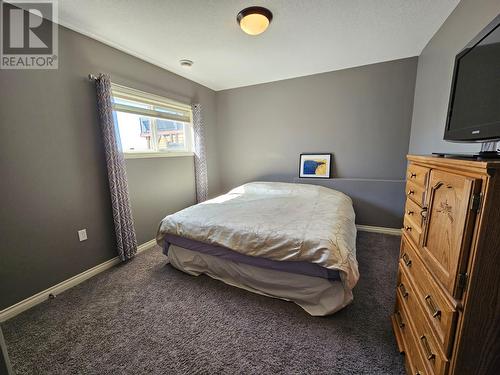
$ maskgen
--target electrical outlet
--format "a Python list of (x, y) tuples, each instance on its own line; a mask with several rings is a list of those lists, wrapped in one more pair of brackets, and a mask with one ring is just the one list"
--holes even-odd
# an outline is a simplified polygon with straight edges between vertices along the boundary
[(87, 234), (86, 229), (81, 229), (83, 230), (79, 230), (78, 233), (79, 241), (83, 241), (87, 240)]

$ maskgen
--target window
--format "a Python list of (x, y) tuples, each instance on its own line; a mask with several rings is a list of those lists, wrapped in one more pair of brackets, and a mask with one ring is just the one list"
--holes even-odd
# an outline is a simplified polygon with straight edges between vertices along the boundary
[(128, 156), (134, 155), (147, 156), (179, 155), (181, 153), (192, 152), (193, 146), (192, 115), (190, 106), (172, 101), (161, 97), (136, 90), (113, 84), (112, 86), (114, 117), (115, 123), (119, 132), (122, 150)]

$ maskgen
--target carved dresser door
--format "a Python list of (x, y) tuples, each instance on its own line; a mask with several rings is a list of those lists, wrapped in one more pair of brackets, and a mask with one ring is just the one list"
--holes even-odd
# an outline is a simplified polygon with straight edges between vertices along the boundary
[(428, 207), (424, 214), (426, 218), (422, 248), (422, 257), (430, 269), (452, 296), (457, 297), (461, 292), (458, 283), (459, 273), (465, 270), (476, 212), (472, 210), (472, 197), (479, 191), (482, 180), (432, 169), (430, 176), (427, 199)]

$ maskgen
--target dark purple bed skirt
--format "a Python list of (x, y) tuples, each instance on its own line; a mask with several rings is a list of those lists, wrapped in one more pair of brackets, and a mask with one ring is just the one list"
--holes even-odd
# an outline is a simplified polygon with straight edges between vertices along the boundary
[(165, 255), (168, 255), (168, 249), (170, 244), (194, 251), (218, 257), (223, 259), (258, 267), (280, 271), (328, 279), (334, 281), (340, 281), (339, 270), (333, 270), (322, 267), (316, 264), (300, 261), (277, 261), (264, 258), (244, 255), (227, 248), (201, 242), (178, 236), (167, 234), (164, 240), (164, 246), (163, 251)]

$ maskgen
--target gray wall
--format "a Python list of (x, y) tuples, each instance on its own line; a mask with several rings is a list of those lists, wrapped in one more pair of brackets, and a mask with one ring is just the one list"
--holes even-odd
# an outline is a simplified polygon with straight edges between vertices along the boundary
[(443, 137), (455, 56), (472, 39), (491, 21), (500, 13), (500, 0), (462, 0), (427, 45), (419, 57), (410, 144), (410, 153), (421, 154), (426, 154), (434, 152), (473, 152), (480, 150), (480, 145), (445, 142)]
[[(356, 215), (356, 222), (363, 225), (380, 226), (390, 228), (400, 228), (402, 225), (402, 213), (404, 212), (405, 198), (405, 186), (406, 182), (402, 180), (351, 179), (346, 178), (336, 178), (332, 179), (322, 179), (314, 180), (314, 184), (323, 186), (340, 191), (346, 194), (352, 199), (354, 208)], [(300, 178), (294, 178), (293, 183), (311, 183), (311, 180)]]
[(194, 176), (194, 161), (192, 156), (187, 157), (143, 159), (128, 159), (126, 163), (129, 182), (129, 191), (133, 209), (134, 220), (138, 243), (144, 243), (154, 238), (160, 220), (167, 215), (196, 203)]
[[(0, 70), (0, 207), (0, 310), (79, 273), (116, 256), (113, 226), (102, 142), (97, 120), (95, 86), (86, 78), (89, 73), (107, 72), (116, 83), (177, 99), (186, 99), (203, 104), (208, 140), (207, 145), (210, 194), (219, 190), (219, 179), (216, 166), (215, 123), (215, 93), (209, 89), (79, 34), (61, 27), (59, 31), (59, 69), (54, 71), (16, 70)], [(192, 172), (186, 166), (187, 158), (128, 160), (133, 211), (138, 227), (138, 241), (151, 239), (162, 208), (166, 214), (194, 201)], [(76, 230), (87, 227), (89, 239), (84, 242), (78, 242)], [(141, 188), (148, 194), (147, 198), (139, 197)], [(156, 203), (156, 209), (148, 218), (147, 213)]]
[[(334, 156), (334, 176), (342, 178), (324, 183), (354, 196), (359, 224), (395, 227), (400, 225), (401, 190), (411, 125), (410, 153), (477, 150), (479, 146), (447, 143), (442, 140), (454, 55), (500, 12), (499, 0), (462, 0), (418, 58), (411, 58), (265, 84), (223, 91), (218, 93), (67, 29), (60, 27), (60, 68), (56, 71), (0, 71), (0, 172), (2, 176), (0, 222), (0, 310), (115, 256), (113, 229), (103, 151), (96, 116), (94, 87), (86, 78), (87, 73), (108, 72), (115, 82), (179, 100), (190, 100), (203, 104), (208, 141), (209, 194), (213, 195), (245, 182), (256, 180), (294, 181), (297, 175), (298, 155), (302, 152), (332, 152)], [(158, 222), (163, 216), (194, 203), (194, 182), (192, 158), (127, 159), (131, 198), (139, 243), (152, 239)], [(89, 241), (77, 242), (76, 229), (88, 228)], [(394, 190), (394, 196), (382, 193)]]
[[(293, 79), (217, 92), (218, 157), (222, 189), (226, 190), (237, 185), (253, 180), (271, 180), (292, 181), (298, 174), (299, 154), (305, 152), (330, 152), (334, 154), (333, 177), (355, 179), (343, 184), (347, 193), (359, 191), (357, 178), (373, 180), (393, 180), (400, 181), (404, 179), (406, 165), (405, 158), (408, 148), (417, 62), (415, 57)], [(399, 227), (402, 213), (396, 217), (380, 213), (389, 210), (400, 209), (403, 197), (399, 194), (380, 205), (380, 196), (373, 196), (373, 208), (369, 214), (358, 215), (357, 220), (359, 224)], [(374, 182), (368, 194), (380, 191), (379, 183)]]

